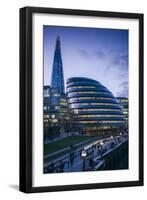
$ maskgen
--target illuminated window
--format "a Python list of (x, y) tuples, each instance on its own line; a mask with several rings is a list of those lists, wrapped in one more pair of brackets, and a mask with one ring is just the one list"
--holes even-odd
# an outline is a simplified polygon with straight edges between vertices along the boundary
[(71, 102), (69, 103), (78, 101), (83, 100), (111, 100), (115, 102), (116, 102), (114, 99), (114, 98), (109, 97), (111, 98), (103, 97), (81, 97), (77, 98), (71, 98), (67, 101)]
[(52, 118), (55, 118), (55, 115), (51, 115)]
[(109, 111), (107, 112), (112, 111), (116, 111), (120, 112), (122, 110), (118, 109), (107, 109), (97, 108), (99, 109), (95, 108), (92, 109), (90, 108), (86, 109), (75, 109), (71, 110), (72, 112), (77, 113), (84, 111), (84, 112), (87, 111)]
[(75, 123), (85, 124), (89, 124), (94, 123), (101, 124), (105, 123), (103, 124), (107, 123), (109, 124), (110, 122), (110, 124), (117, 123), (125, 123), (125, 121), (78, 121)]
[(90, 103), (90, 105), (106, 105), (119, 106), (118, 104), (108, 103)]
[(79, 115), (75, 117), (81, 118), (85, 118), (88, 117), (86, 118), (99, 117), (125, 117), (122, 115)]
[(107, 103), (74, 103), (70, 105), (70, 109), (71, 108), (75, 106), (80, 106), (93, 105), (99, 106), (99, 105), (103, 106), (108, 105), (116, 107), (119, 107), (120, 109), (120, 105), (119, 104)]
[(60, 105), (67, 105), (67, 102), (60, 102)]
[(69, 93), (70, 95), (79, 94), (109, 94), (107, 95), (111, 94), (108, 92), (104, 92), (90, 91), (76, 91), (78, 92), (73, 92)]
[(79, 112), (79, 110), (77, 109), (75, 109), (73, 110), (75, 114), (78, 114)]
[(99, 121), (78, 121), (77, 123), (87, 124), (92, 123), (97, 123)]
[(53, 119), (52, 122), (53, 123), (55, 123), (59, 121), (57, 119)]
[(62, 102), (66, 102), (66, 99), (62, 98), (59, 100)]
[(47, 123), (49, 121), (46, 119), (44, 119), (44, 123)]
[(59, 109), (60, 107), (59, 106), (55, 106), (55, 109)]
[(50, 97), (50, 89), (48, 88), (46, 89), (44, 89), (44, 97)]
[(121, 102), (123, 103), (124, 102), (128, 103), (128, 99), (122, 99)]
[(62, 116), (65, 116), (65, 113), (64, 112), (60, 112), (61, 117)]
[(95, 88), (95, 86), (72, 86), (74, 87), (67, 88), (67, 92), (69, 92), (73, 90), (74, 89), (84, 89)]
[(67, 109), (65, 109), (61, 108), (60, 111), (61, 112), (65, 113), (66, 111), (67, 113)]
[(47, 110), (47, 106), (44, 106), (44, 110)]
[(60, 94), (56, 93), (54, 93), (53, 96), (56, 97), (60, 96)]
[(44, 118), (49, 118), (49, 115), (44, 115)]

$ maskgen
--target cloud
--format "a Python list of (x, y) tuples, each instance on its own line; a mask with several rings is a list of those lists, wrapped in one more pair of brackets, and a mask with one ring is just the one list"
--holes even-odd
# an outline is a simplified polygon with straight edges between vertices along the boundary
[(121, 77), (119, 78), (127, 78), (128, 74), (128, 54), (126, 50), (118, 50), (120, 49), (116, 50), (117, 49), (110, 51), (109, 50), (108, 57), (108, 62), (106, 70), (113, 70), (117, 71), (119, 76)]
[(124, 66), (128, 67), (128, 54), (124, 53), (120, 53), (122, 54), (117, 54), (112, 57), (112, 64), (115, 65), (120, 66)]
[(106, 55), (104, 51), (103, 50), (99, 50), (99, 49), (93, 52), (90, 52), (90, 54), (87, 50), (83, 49), (78, 49), (79, 54), (84, 58), (89, 59), (91, 59), (95, 57), (99, 59), (105, 59), (106, 57)]
[(120, 73), (119, 77), (122, 79), (126, 79), (128, 77), (128, 73), (122, 73), (124, 72)]
[(79, 54), (84, 58), (89, 59), (91, 59), (91, 56), (89, 52), (84, 49), (78, 49)]
[(128, 81), (125, 81), (121, 82), (119, 86), (122, 87), (128, 87)]
[(104, 59), (106, 56), (105, 52), (101, 50), (98, 50), (94, 52), (94, 55), (99, 59)]
[(117, 96), (122, 97), (128, 97), (128, 81), (124, 81), (120, 83), (119, 87), (120, 88), (118, 93), (117, 91)]

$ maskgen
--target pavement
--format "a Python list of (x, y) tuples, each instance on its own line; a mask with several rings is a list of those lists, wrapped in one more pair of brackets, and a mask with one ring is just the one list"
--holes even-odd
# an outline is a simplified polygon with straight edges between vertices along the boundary
[[(107, 138), (91, 142), (87, 145), (78, 149), (68, 154), (57, 159), (52, 162), (50, 162), (45, 165), (44, 166), (44, 172), (47, 173), (66, 172), (71, 172), (88, 171), (90, 170), (91, 171), (95, 170), (105, 163), (104, 162), (102, 159), (102, 156), (104, 156), (110, 153), (120, 146), (121, 145), (128, 140), (128, 139), (127, 135), (123, 136), (119, 136), (114, 138)], [(85, 150), (87, 152), (87, 156), (84, 158), (82, 158), (81, 153), (82, 150)]]

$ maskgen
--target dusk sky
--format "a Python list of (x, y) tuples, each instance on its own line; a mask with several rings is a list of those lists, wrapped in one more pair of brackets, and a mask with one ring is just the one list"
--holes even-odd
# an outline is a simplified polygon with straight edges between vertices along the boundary
[(128, 97), (128, 34), (128, 30), (109, 29), (91, 28), (69, 27), (49, 26), (43, 26), (44, 46), (44, 85), (50, 85), (53, 60), (55, 47), (56, 37), (60, 35), (62, 60), (64, 73), (65, 84), (67, 79), (74, 76), (79, 77), (85, 77), (94, 79), (98, 81), (109, 89), (115, 96), (119, 96)]

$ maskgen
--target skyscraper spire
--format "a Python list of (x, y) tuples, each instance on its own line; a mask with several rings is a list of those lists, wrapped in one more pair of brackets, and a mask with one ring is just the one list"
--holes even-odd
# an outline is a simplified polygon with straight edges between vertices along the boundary
[(56, 41), (55, 49), (54, 54), (53, 66), (52, 70), (51, 85), (52, 88), (57, 89), (57, 90), (60, 94), (65, 93), (64, 82), (63, 68), (62, 63), (61, 51), (60, 42), (60, 36), (57, 36)]

